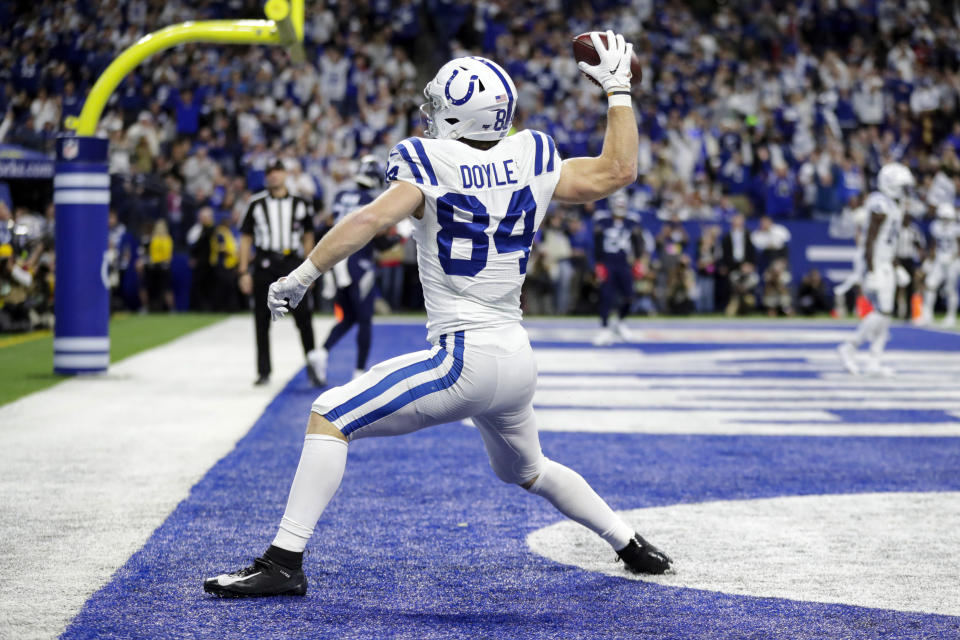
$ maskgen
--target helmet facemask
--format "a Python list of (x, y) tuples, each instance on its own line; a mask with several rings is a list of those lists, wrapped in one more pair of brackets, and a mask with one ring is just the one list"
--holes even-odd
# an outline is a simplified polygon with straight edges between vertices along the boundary
[(424, 96), (428, 99), (420, 107), (421, 123), (424, 129), (424, 137), (438, 139), (457, 139), (461, 137), (461, 132), (470, 128), (474, 122), (473, 119), (461, 121), (454, 117), (445, 117), (448, 107), (446, 100), (441, 96), (431, 91), (432, 82), (424, 88)]

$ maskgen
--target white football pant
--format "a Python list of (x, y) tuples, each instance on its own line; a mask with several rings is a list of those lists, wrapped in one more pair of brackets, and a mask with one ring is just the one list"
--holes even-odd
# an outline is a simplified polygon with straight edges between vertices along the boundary
[(313, 404), (312, 411), (325, 417), (350, 440), (367, 437), (399, 435), (431, 426), (472, 418), (482, 437), (494, 472), (503, 482), (523, 484), (540, 474), (543, 461), (532, 403), (537, 377), (537, 368), (526, 332), (519, 323), (490, 329), (462, 331), (442, 336), (432, 349), (404, 355), (382, 362), (351, 382), (323, 393)]

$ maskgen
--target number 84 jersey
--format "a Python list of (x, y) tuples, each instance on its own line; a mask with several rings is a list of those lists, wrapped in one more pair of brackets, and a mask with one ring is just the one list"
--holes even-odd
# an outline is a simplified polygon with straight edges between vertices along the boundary
[(527, 267), (534, 235), (542, 222), (559, 179), (561, 160), (551, 137), (538, 131), (526, 130), (505, 138), (488, 150), (477, 149), (457, 140), (406, 138), (390, 151), (386, 181), (405, 181), (421, 189), (425, 197), (423, 218), (414, 221), (419, 273), (424, 292), (429, 341), (435, 341), (440, 335), (465, 329), (497, 327), (521, 321), (520, 294)]

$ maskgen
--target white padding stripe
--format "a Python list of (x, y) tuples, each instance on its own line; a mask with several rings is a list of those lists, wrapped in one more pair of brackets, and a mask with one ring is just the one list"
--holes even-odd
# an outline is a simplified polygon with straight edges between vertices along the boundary
[(54, 339), (54, 350), (67, 352), (72, 351), (80, 352), (93, 351), (109, 351), (109, 337), (62, 337)]
[(69, 188), (109, 188), (110, 184), (110, 178), (108, 174), (102, 173), (73, 173), (69, 174), (59, 174), (54, 177), (54, 189)]
[(107, 368), (109, 364), (109, 353), (93, 354), (62, 354), (54, 353), (54, 367), (57, 369), (67, 369), (74, 368), (78, 369)]
[(67, 190), (58, 190), (54, 192), (54, 204), (109, 204), (110, 200), (110, 193), (108, 189), (69, 189)]

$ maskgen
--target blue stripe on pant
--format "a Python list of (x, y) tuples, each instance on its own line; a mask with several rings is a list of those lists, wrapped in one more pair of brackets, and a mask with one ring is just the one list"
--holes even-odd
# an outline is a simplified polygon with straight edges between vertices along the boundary
[[(339, 428), (342, 433), (347, 436), (359, 429), (392, 414), (422, 397), (451, 387), (458, 381), (463, 368), (464, 340), (464, 332), (460, 331), (455, 334), (453, 354), (453, 364), (446, 374), (406, 390), (386, 404), (362, 415)], [(441, 348), (432, 358), (406, 366), (388, 375), (376, 384), (326, 413), (323, 417), (333, 423), (343, 416), (380, 396), (401, 381), (411, 378), (421, 373), (438, 369), (449, 354), (446, 350), (446, 336), (442, 336), (440, 342)]]

